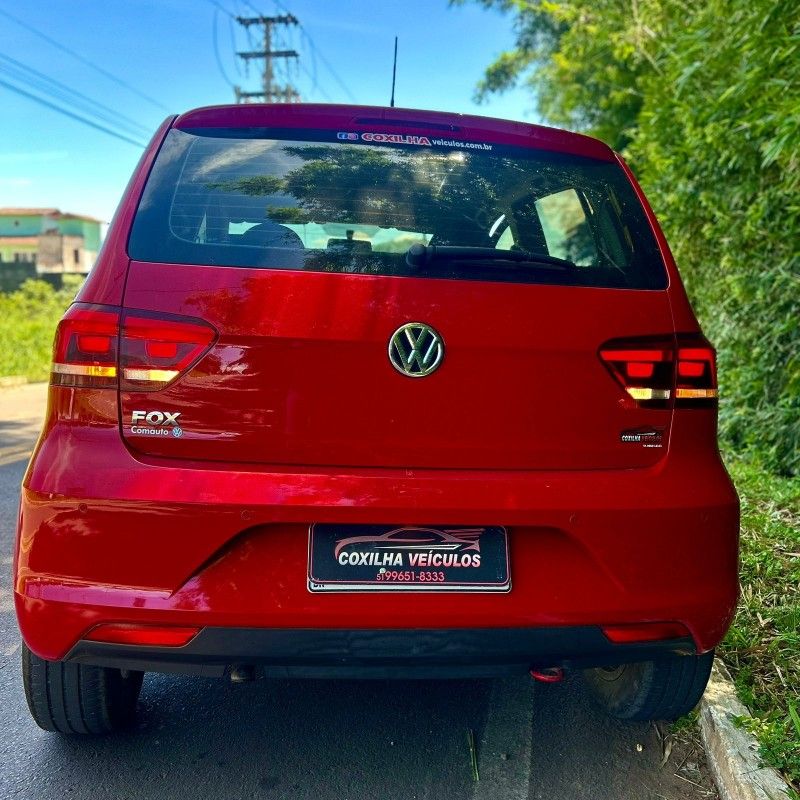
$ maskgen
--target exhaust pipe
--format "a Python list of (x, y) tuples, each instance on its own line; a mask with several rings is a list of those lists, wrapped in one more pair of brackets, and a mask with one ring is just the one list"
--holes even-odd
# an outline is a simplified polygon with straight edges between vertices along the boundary
[(535, 680), (544, 683), (558, 683), (562, 681), (564, 677), (564, 670), (560, 667), (548, 667), (550, 668), (535, 669), (531, 669), (530, 672), (531, 677)]
[(252, 665), (231, 665), (229, 676), (231, 684), (240, 684), (252, 682), (257, 679), (256, 668)]

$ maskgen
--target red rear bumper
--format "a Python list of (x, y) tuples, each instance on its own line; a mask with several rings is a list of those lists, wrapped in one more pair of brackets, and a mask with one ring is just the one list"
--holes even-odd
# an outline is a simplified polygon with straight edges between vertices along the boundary
[[(544, 472), (480, 472), (432, 470), (235, 470), (229, 465), (139, 460), (126, 449), (116, 428), (71, 424), (63, 416), (45, 432), (24, 483), (15, 566), (15, 600), (23, 637), (33, 651), (44, 658), (61, 659), (99, 622), (142, 622), (237, 628), (390, 629), (537, 628), (674, 620), (687, 626), (700, 652), (718, 644), (733, 617), (737, 595), (738, 499), (712, 444), (700, 441), (709, 425), (688, 413), (675, 416), (669, 454), (652, 469)], [(509, 531), (512, 591), (507, 594), (311, 594), (307, 588), (308, 527), (311, 522), (398, 524), (504, 525)]]

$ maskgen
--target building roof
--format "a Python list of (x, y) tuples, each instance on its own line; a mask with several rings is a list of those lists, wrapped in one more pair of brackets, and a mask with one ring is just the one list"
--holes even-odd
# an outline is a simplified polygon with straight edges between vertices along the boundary
[(19, 246), (23, 245), (36, 246), (38, 243), (38, 236), (4, 236), (0, 235), (0, 245), (6, 246), (13, 245)]
[(75, 219), (95, 223), (102, 224), (103, 221), (88, 215), (68, 213), (66, 212), (64, 213), (60, 213), (56, 216), (61, 219)]
[(58, 208), (32, 208), (2, 207), (0, 210), (0, 216), (9, 216), (13, 217), (24, 216), (45, 216), (57, 219), (74, 219), (101, 224), (103, 221), (87, 215), (61, 212)]
[(59, 210), (55, 208), (29, 208), (5, 207), (0, 209), (0, 216), (50, 216), (60, 214)]

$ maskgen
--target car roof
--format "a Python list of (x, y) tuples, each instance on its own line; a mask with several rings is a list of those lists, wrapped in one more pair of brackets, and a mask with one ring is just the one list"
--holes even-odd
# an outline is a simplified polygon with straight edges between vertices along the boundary
[(595, 138), (551, 127), (476, 115), (392, 107), (302, 103), (282, 104), (252, 104), (203, 106), (181, 114), (173, 121), (173, 127), (185, 130), (204, 128), (293, 128), (328, 129), (361, 134), (366, 132), (435, 137), (463, 142), (513, 145), (567, 153), (613, 162), (616, 156), (611, 148)]

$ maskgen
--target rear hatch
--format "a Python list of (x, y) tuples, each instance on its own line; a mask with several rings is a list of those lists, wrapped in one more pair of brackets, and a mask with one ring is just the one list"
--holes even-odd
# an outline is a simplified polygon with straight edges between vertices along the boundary
[[(148, 456), (272, 465), (502, 469), (572, 469), (642, 467), (655, 463), (665, 452), (672, 409), (666, 397), (626, 392), (625, 378), (601, 352), (612, 343), (627, 361), (658, 362), (671, 345), (672, 327), (663, 263), (641, 207), (621, 169), (613, 160), (496, 143), (475, 131), (458, 130), (447, 139), (416, 129), (411, 135), (364, 124), (347, 130), (193, 127), (169, 132), (144, 192), (130, 238), (122, 351), (121, 428), (129, 447)], [(638, 356), (627, 351), (649, 334), (660, 334)]]

